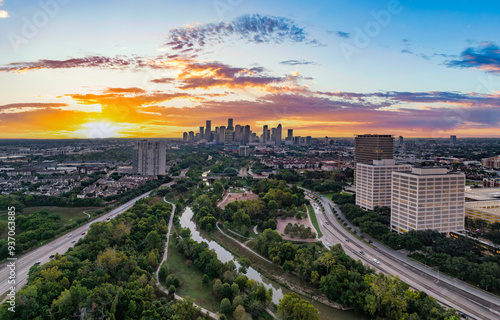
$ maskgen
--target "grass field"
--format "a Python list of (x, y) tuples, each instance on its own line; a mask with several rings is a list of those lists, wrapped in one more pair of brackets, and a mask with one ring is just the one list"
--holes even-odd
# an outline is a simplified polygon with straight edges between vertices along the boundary
[(171, 238), (169, 244), (167, 263), (170, 269), (170, 274), (179, 278), (181, 285), (176, 291), (177, 294), (183, 297), (190, 297), (195, 300), (196, 304), (212, 312), (218, 312), (219, 310), (220, 303), (214, 295), (212, 291), (212, 284), (203, 285), (202, 280), (203, 274), (192, 267), (188, 267), (186, 264), (186, 260), (175, 248), (173, 238)]
[(90, 216), (95, 211), (103, 208), (95, 207), (66, 207), (44, 206), (38, 206), (36, 207), (30, 207), (23, 209), (22, 215), (26, 215), (43, 210), (53, 213), (59, 214), (61, 218), (61, 222), (65, 225), (70, 224), (81, 218), (85, 218), (89, 217), (82, 212), (86, 211)]
[(307, 206), (309, 213), (310, 219), (312, 223), (315, 228), (318, 235), (318, 238), (321, 238), (323, 234), (321, 233), (317, 219), (315, 214), (314, 211), (313, 207), (309, 204)]

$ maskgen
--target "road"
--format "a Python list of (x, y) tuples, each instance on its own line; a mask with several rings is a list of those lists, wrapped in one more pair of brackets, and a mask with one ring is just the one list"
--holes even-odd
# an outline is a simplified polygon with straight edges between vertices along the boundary
[[(423, 291), (437, 299), (442, 304), (453, 308), (477, 319), (500, 319), (500, 299), (457, 280), (444, 275), (438, 276), (434, 270), (421, 265), (397, 252), (375, 242), (373, 247), (361, 241), (343, 228), (334, 216), (330, 206), (340, 214), (339, 208), (330, 200), (324, 197), (319, 198), (325, 210), (325, 215), (318, 206), (314, 206), (320, 229), (324, 235), (321, 239), (325, 244), (334, 245), (340, 243), (348, 255), (357, 260), (361, 260), (365, 264), (384, 274), (398, 275), (401, 280), (409, 284), (412, 288)], [(373, 260), (377, 259), (379, 263)]]
[[(79, 239), (83, 237), (82, 233), (86, 234), (91, 224), (97, 222), (115, 218), (115, 217), (124, 212), (135, 204), (135, 202), (142, 198), (146, 197), (152, 192), (149, 191), (123, 204), (100, 217), (76, 229), (69, 232), (38, 248), (24, 254), (15, 260), (16, 270), (16, 291), (20, 289), (27, 281), (29, 269), (36, 263), (39, 262), (43, 264), (49, 261), (51, 256), (57, 254), (55, 253), (63, 254), (76, 243)], [(7, 281), (9, 276), (10, 269), (4, 264), (0, 270), (0, 295), (2, 295), (8, 291), (10, 286)], [(161, 186), (170, 186), (175, 182), (171, 182)]]

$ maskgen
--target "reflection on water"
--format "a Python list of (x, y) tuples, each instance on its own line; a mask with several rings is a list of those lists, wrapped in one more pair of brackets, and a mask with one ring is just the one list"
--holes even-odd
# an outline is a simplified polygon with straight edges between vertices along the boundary
[[(183, 228), (189, 228), (191, 231), (191, 238), (197, 242), (207, 242), (210, 249), (215, 250), (220, 261), (224, 262), (233, 261), (239, 269), (240, 265), (233, 254), (225, 249), (216, 242), (200, 233), (196, 225), (192, 220), (194, 214), (190, 207), (187, 207), (180, 218), (180, 223)], [(355, 315), (351, 312), (342, 311), (328, 307), (318, 302), (301, 297), (311, 302), (319, 311), (321, 316), (321, 320), (358, 320), (363, 318)], [(262, 283), (268, 289), (272, 288), (273, 292), (273, 303), (278, 304), (283, 295), (291, 292), (277, 283), (268, 279), (263, 276), (256, 270), (250, 267), (246, 274), (247, 277)]]

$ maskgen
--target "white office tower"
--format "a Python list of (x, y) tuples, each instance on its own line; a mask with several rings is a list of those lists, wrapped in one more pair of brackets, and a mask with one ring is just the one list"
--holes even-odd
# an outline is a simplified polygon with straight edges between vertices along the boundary
[(432, 229), (443, 233), (456, 232), (464, 231), (465, 214), (465, 175), (456, 173), (448, 173), (446, 168), (413, 168), (411, 172), (393, 172), (392, 187), (391, 218), (391, 230), (401, 233), (407, 232), (411, 230), (421, 230)]
[(411, 166), (407, 164), (396, 164), (395, 160), (391, 159), (385, 159), (381, 160), (373, 160), (371, 164), (366, 164), (358, 163), (356, 169), (356, 174), (357, 178), (356, 183), (356, 205), (357, 205), (365, 209), (372, 210), (377, 206), (391, 206), (391, 194), (392, 172), (401, 172), (405, 171), (409, 172), (411, 170)]
[(146, 175), (165, 175), (166, 169), (166, 143), (162, 141), (145, 141), (136, 142), (133, 152), (133, 172), (137, 174)]

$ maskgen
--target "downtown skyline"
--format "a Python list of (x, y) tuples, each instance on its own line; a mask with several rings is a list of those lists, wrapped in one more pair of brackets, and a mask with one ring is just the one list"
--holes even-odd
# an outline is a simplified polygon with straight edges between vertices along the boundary
[(319, 1), (313, 5), (297, 1), (234, 1), (194, 2), (189, 5), (164, 1), (146, 1), (142, 3), (109, 1), (105, 3), (90, 1), (83, 3), (58, 0), (16, 2), (5, 0), (0, 2), (0, 88), (0, 138), (36, 138), (181, 137), (184, 132), (198, 132), (199, 124), (210, 118), (213, 124), (224, 122), (233, 115), (237, 115), (238, 121), (254, 128), (264, 126), (293, 128), (296, 136), (331, 137), (347, 137), (370, 132), (409, 137), (448, 138), (451, 134), (463, 137), (500, 137), (500, 52), (498, 30), (492, 23), (500, 14), (500, 4), (472, 5), (467, 2), (360, 1), (356, 3)]

